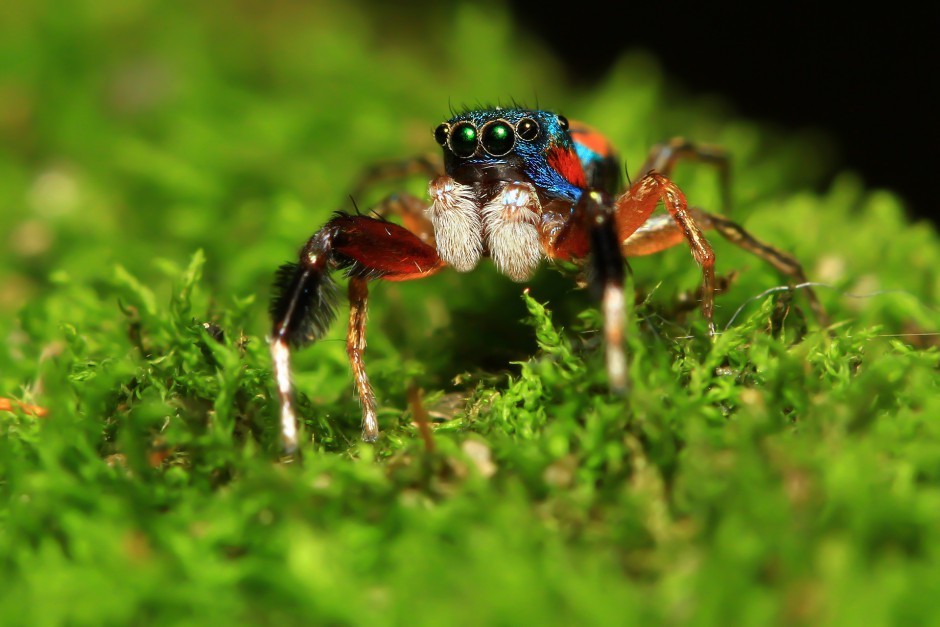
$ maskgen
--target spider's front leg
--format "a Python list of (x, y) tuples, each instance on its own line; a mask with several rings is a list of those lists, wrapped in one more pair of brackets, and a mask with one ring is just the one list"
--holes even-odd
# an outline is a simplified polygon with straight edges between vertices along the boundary
[(434, 249), (405, 228), (384, 220), (358, 215), (338, 214), (312, 236), (301, 250), (298, 262), (281, 266), (277, 277), (271, 311), (273, 322), (271, 348), (280, 404), (281, 441), (286, 452), (293, 452), (297, 446), (297, 424), (290, 378), (290, 350), (322, 338), (335, 317), (335, 284), (329, 272), (342, 268), (350, 279), (349, 292), (351, 306), (347, 349), (363, 411), (363, 439), (373, 441), (378, 435), (374, 396), (361, 358), (366, 345), (365, 334), (368, 281), (379, 279), (402, 281), (424, 278), (440, 270), (445, 265)]
[(591, 256), (591, 276), (600, 290), (605, 332), (606, 352), (605, 352), (610, 389), (621, 394), (627, 390), (628, 377), (623, 335), (625, 308), (624, 281), (625, 277), (625, 261), (619, 245), (610, 198), (604, 193), (593, 190), (583, 194), (576, 208), (588, 222)]

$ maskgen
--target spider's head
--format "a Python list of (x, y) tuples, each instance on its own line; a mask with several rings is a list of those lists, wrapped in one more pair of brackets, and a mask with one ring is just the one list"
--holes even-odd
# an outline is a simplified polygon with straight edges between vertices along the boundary
[(550, 112), (517, 108), (496, 108), (465, 111), (438, 126), (434, 133), (436, 141), (443, 147), (446, 173), (462, 184), (527, 181), (533, 184), (541, 194), (550, 197), (567, 197), (575, 200), (586, 186), (585, 174), (568, 131), (568, 121), (562, 116)]

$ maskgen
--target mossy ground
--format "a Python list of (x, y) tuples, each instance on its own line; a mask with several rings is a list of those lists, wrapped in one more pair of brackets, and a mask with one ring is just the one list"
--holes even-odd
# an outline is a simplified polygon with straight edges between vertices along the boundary
[[(711, 100), (682, 96), (642, 57), (625, 58), (594, 90), (573, 90), (551, 58), (519, 37), (501, 9), (470, 4), (413, 15), (347, 6), (139, 0), (119, 4), (76, 0), (6, 4), (0, 32), (0, 395), (49, 408), (44, 419), (20, 411), (0, 413), (0, 622), (7, 624), (290, 624), (936, 624), (940, 619), (940, 357), (932, 333), (940, 330), (940, 241), (930, 226), (910, 223), (892, 194), (866, 190), (848, 173), (821, 187), (830, 151), (813, 136), (788, 137), (730, 114)], [(828, 334), (808, 316), (802, 295), (761, 294), (783, 280), (761, 262), (716, 240), (719, 273), (738, 272), (716, 315), (723, 333), (711, 344), (697, 312), (682, 312), (680, 294), (695, 290), (699, 274), (685, 249), (634, 261), (630, 285), (640, 294), (627, 323), (632, 392), (624, 399), (607, 395), (597, 334), (598, 314), (587, 294), (550, 268), (539, 273), (528, 294), (489, 269), (373, 288), (367, 361), (379, 398), (383, 437), (375, 446), (358, 442), (358, 413), (344, 352), (344, 323), (294, 360), (305, 441), (299, 461), (279, 463), (266, 311), (272, 274), (335, 209), (349, 207), (348, 186), (369, 163), (433, 151), (431, 131), (453, 104), (536, 99), (538, 104), (589, 122), (608, 134), (630, 163), (639, 164), (651, 144), (676, 134), (726, 146), (735, 157), (734, 218), (803, 261), (835, 323)], [(675, 175), (695, 205), (718, 206), (714, 172), (692, 164)], [(426, 451), (408, 409), (407, 389), (419, 385), (435, 423), (435, 453)], [(220, 342), (206, 331), (206, 321), (224, 333)]]

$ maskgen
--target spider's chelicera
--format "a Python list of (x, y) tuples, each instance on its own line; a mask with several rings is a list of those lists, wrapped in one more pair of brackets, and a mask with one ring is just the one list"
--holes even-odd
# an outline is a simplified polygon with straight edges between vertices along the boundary
[[(501, 273), (519, 282), (529, 279), (543, 259), (564, 260), (589, 267), (587, 274), (601, 296), (606, 346), (606, 366), (611, 390), (624, 391), (628, 379), (622, 337), (624, 302), (623, 286), (625, 257), (652, 254), (686, 241), (703, 274), (702, 311), (711, 331), (715, 287), (713, 251), (702, 232), (712, 229), (736, 245), (764, 259), (795, 282), (806, 283), (802, 268), (793, 257), (761, 242), (725, 217), (688, 206), (683, 192), (668, 178), (677, 160), (687, 159), (714, 164), (721, 176), (726, 206), (728, 202), (728, 160), (723, 150), (678, 139), (655, 146), (632, 184), (622, 191), (621, 164), (609, 143), (590, 127), (550, 112), (520, 108), (489, 108), (464, 112), (437, 126), (433, 136), (443, 151), (443, 173), (428, 161), (416, 160), (397, 169), (400, 174), (426, 172), (431, 176), (428, 202), (405, 193), (391, 196), (374, 210), (378, 217), (337, 213), (305, 243), (296, 262), (280, 267), (271, 312), (273, 320), (271, 347), (281, 409), (281, 436), (284, 449), (294, 451), (298, 440), (290, 377), (290, 350), (322, 338), (335, 317), (336, 291), (330, 272), (341, 268), (349, 278), (350, 316), (347, 339), (347, 350), (362, 406), (362, 437), (369, 442), (379, 437), (375, 398), (363, 364), (368, 283), (375, 280), (404, 281), (427, 277), (449, 267), (459, 272), (471, 271), (483, 258), (489, 258)], [(821, 320), (824, 314), (811, 289), (806, 291), (811, 305)], [(374, 171), (365, 180), (396, 173), (394, 168)], [(390, 213), (399, 216), (402, 226), (384, 219)], [(653, 214), (660, 203), (666, 211)]]

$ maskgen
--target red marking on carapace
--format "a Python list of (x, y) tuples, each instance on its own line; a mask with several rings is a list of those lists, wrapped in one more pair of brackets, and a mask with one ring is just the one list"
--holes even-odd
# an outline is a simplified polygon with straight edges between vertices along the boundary
[(566, 180), (573, 185), (583, 189), (587, 186), (586, 176), (581, 163), (575, 151), (558, 147), (554, 147), (549, 149), (547, 156), (548, 164)]
[(594, 129), (582, 123), (572, 121), (570, 124), (569, 133), (573, 141), (578, 144), (584, 146), (601, 157), (606, 158), (612, 155), (614, 151), (612, 146), (605, 136)]

